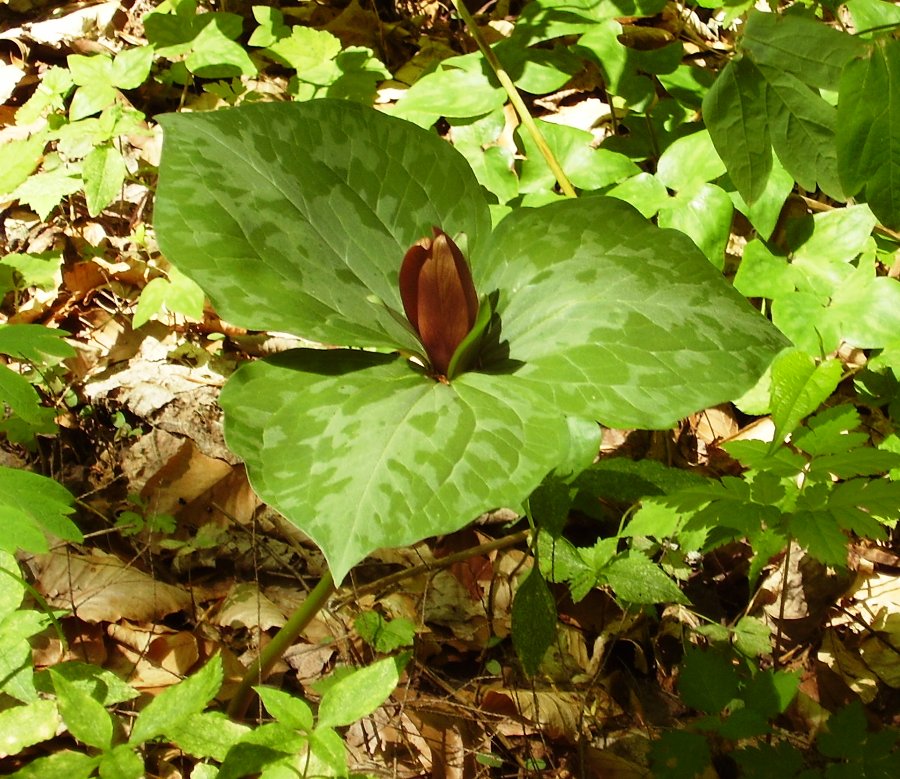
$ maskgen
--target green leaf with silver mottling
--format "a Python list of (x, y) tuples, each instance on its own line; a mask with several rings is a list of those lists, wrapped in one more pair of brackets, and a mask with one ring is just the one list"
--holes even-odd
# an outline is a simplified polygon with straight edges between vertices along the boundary
[(650, 226), (629, 206), (606, 197), (564, 202), (511, 213), (488, 239), (488, 210), (474, 177), (461, 158), (435, 136), (396, 119), (344, 103), (319, 101), (303, 106), (255, 106), (217, 113), (163, 117), (167, 134), (156, 213), (159, 242), (167, 256), (205, 287), (225, 318), (247, 327), (284, 330), (331, 343), (417, 350), (416, 340), (401, 318), (396, 273), (404, 251), (433, 224), (464, 237), (478, 291), (497, 300), (478, 368), (442, 384), (402, 358), (365, 352), (300, 350), (242, 367), (221, 394), (228, 443), (245, 461), (259, 495), (301, 527), (323, 549), (336, 581), (371, 551), (453, 531), (491, 507), (519, 504), (555, 467), (583, 468), (594, 434), (582, 420), (593, 419), (620, 426), (666, 427), (688, 412), (732, 398), (748, 388), (783, 344), (783, 338), (733, 291), (684, 235)]
[(613, 198), (583, 198), (515, 212), (498, 225), (484, 255), (472, 265), (476, 288), (487, 293), (500, 292), (495, 309), (501, 323), (501, 341), (483, 355), (484, 363), (506, 364), (516, 377), (567, 415), (594, 418), (611, 427), (666, 428), (688, 413), (734, 398), (748, 389), (787, 341), (727, 284), (687, 237), (675, 231), (655, 228), (630, 207)]
[(430, 535), (452, 532), (493, 507), (520, 503), (559, 461), (568, 446), (566, 419), (514, 375), (464, 373), (450, 385), (432, 381), (403, 359), (364, 352), (299, 350), (241, 367), (219, 398), (226, 414), (226, 441), (247, 463), (251, 482), (260, 496), (300, 526), (323, 550), (335, 580), (340, 582), (351, 567), (377, 548), (410, 544)]
[(247, 328), (290, 332), (332, 344), (417, 348), (416, 340), (372, 296), (398, 311), (403, 311), (396, 282), (399, 265), (407, 249), (437, 225), (453, 236), (465, 233), (470, 257), (490, 227), (489, 213), (477, 181), (463, 158), (437, 136), (364, 107), (337, 100), (318, 100), (303, 104), (270, 103), (208, 113), (170, 114), (159, 117), (165, 134), (154, 220), (162, 253), (207, 292), (220, 315)]

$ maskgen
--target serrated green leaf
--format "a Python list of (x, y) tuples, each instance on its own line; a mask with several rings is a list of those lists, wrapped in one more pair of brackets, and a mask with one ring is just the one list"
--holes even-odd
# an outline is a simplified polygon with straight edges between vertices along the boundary
[(828, 498), (828, 508), (843, 526), (861, 534), (878, 537), (882, 534), (881, 530), (873, 526), (875, 517), (886, 522), (895, 522), (900, 516), (900, 482), (883, 479), (853, 479), (835, 485)]
[(297, 775), (297, 769), (305, 766), (306, 760), (303, 754), (308, 744), (308, 739), (277, 722), (270, 722), (262, 725), (248, 731), (239, 742), (229, 749), (217, 775), (217, 779), (241, 779), (281, 765), (295, 769), (287, 775)]
[(518, 657), (526, 673), (531, 676), (536, 673), (544, 656), (556, 637), (557, 618), (556, 603), (538, 567), (534, 566), (517, 589), (513, 602), (512, 615), (512, 639)]
[(328, 688), (323, 695), (319, 706), (316, 726), (317, 730), (348, 725), (372, 713), (391, 695), (399, 681), (402, 664), (397, 658), (389, 657), (353, 671)]
[(810, 356), (799, 350), (790, 350), (779, 356), (772, 365), (771, 404), (772, 418), (776, 428), (772, 446), (773, 450), (798, 426), (801, 420), (817, 409), (832, 393), (841, 379), (843, 367), (839, 360), (830, 358), (818, 363)]
[(650, 753), (652, 764), (656, 775), (665, 776), (669, 779), (695, 779), (710, 769), (711, 763), (710, 748), (706, 736), (701, 733), (673, 729), (665, 731), (660, 738), (652, 742)]
[(19, 359), (23, 359), (36, 364), (55, 365), (63, 359), (76, 355), (74, 348), (63, 339), (70, 334), (66, 331), (33, 324), (2, 324), (0, 328), (0, 353)]
[(643, 554), (635, 551), (628, 551), (612, 560), (602, 571), (602, 575), (618, 598), (631, 604), (688, 603), (688, 599), (671, 578), (665, 574), (659, 566)]
[(833, 475), (843, 479), (849, 479), (857, 476), (870, 475), (877, 475), (885, 473), (893, 468), (900, 467), (900, 454), (868, 448), (860, 448), (847, 452), (819, 456), (811, 462), (809, 471), (811, 476), (820, 478), (824, 474)]
[(539, 563), (542, 575), (552, 582), (569, 582), (573, 600), (578, 603), (596, 583), (595, 570), (586, 562), (579, 549), (565, 538), (554, 539), (545, 532), (538, 532)]
[(768, 779), (773, 776), (794, 777), (802, 769), (804, 762), (802, 753), (793, 745), (785, 741), (774, 744), (761, 743), (753, 747), (743, 747), (731, 752), (747, 779)]
[(683, 523), (685, 514), (677, 511), (670, 505), (650, 499), (645, 499), (638, 511), (634, 513), (621, 534), (625, 537), (635, 537), (646, 536), (661, 540), (673, 537), (678, 529)]
[(710, 714), (718, 714), (738, 695), (739, 677), (731, 659), (724, 655), (711, 651), (703, 651), (693, 648), (688, 648), (685, 653), (678, 679), (678, 688), (684, 704), (699, 711)]
[(192, 42), (192, 50), (184, 62), (190, 72), (202, 78), (231, 78), (256, 75), (257, 68), (242, 45), (234, 40), (235, 32), (224, 13), (206, 14), (211, 17), (208, 23), (203, 26)]
[(851, 405), (843, 404), (822, 411), (809, 418), (805, 428), (796, 431), (792, 437), (792, 443), (805, 452), (814, 456), (847, 452), (864, 444), (868, 439), (867, 434), (851, 432), (860, 427), (861, 421), (860, 413)]
[(93, 775), (102, 757), (92, 757), (83, 753), (67, 750), (63, 750), (45, 757), (38, 758), (29, 763), (13, 775), (17, 779), (85, 779)]
[(625, 503), (633, 503), (646, 496), (661, 495), (682, 488), (704, 483), (705, 479), (695, 474), (680, 468), (669, 467), (658, 461), (649, 459), (633, 460), (623, 457), (603, 458), (580, 474), (575, 482), (576, 486), (594, 498), (602, 498)]
[(23, 551), (46, 552), (48, 547), (44, 532), (64, 540), (79, 542), (83, 539), (80, 531), (68, 517), (74, 510), (72, 506), (74, 498), (62, 485), (48, 478), (23, 470), (0, 466), (0, 523), (5, 529), (0, 541), (0, 548), (10, 552)]
[(573, 488), (568, 484), (556, 477), (550, 476), (542, 482), (530, 496), (528, 502), (532, 518), (537, 526), (555, 538), (561, 535), (572, 504)]
[(66, 196), (80, 190), (83, 184), (80, 174), (74, 170), (61, 166), (49, 171), (35, 173), (30, 176), (10, 194), (10, 197), (32, 208), (42, 220), (46, 220), (50, 213), (60, 202)]
[(750, 680), (743, 685), (741, 696), (747, 708), (752, 710), (767, 719), (771, 719), (784, 712), (796, 695), (801, 681), (800, 672), (774, 671), (770, 669), (758, 670)]
[(74, 737), (88, 746), (107, 751), (112, 746), (113, 726), (112, 718), (103, 705), (78, 686), (69, 681), (63, 676), (55, 673), (51, 667), (50, 672), (57, 698), (60, 713), (67, 728)]
[(25, 592), (25, 585), (17, 562), (11, 553), (4, 551), (0, 551), (0, 618), (5, 617), (18, 609), (22, 602)]
[(219, 690), (223, 679), (223, 671), (221, 657), (217, 654), (201, 668), (175, 685), (167, 688), (155, 698), (138, 714), (131, 732), (128, 744), (137, 745), (164, 734), (170, 729), (176, 728), (189, 717), (202, 711)]
[[(103, 706), (108, 707), (137, 697), (139, 693), (115, 674), (98, 666), (78, 661), (68, 661), (55, 664), (52, 668), (54, 675), (61, 677), (81, 690)], [(36, 686), (41, 692), (53, 693), (53, 681), (48, 673), (36, 676)]]
[(46, 133), (37, 133), (27, 138), (23, 138), (6, 142), (0, 148), (0, 193), (10, 193), (23, 183), (36, 168), (40, 162), (46, 142)]
[(176, 725), (168, 728), (165, 734), (180, 749), (193, 757), (202, 759), (210, 758), (223, 762), (229, 750), (251, 731), (248, 726), (235, 722), (222, 713), (213, 711), (204, 711), (190, 715)]
[(175, 268), (171, 268), (166, 277), (158, 277), (151, 280), (142, 291), (132, 321), (132, 328), (137, 329), (164, 310), (173, 313), (179, 313), (197, 320), (202, 319), (205, 297), (202, 289), (195, 282)]
[(256, 686), (255, 689), (268, 713), (282, 724), (292, 729), (307, 733), (313, 729), (313, 714), (308, 704), (301, 699), (285, 691), (265, 686)]
[(735, 648), (745, 656), (755, 658), (767, 655), (772, 652), (772, 643), (771, 630), (767, 624), (758, 618), (744, 616), (739, 619), (734, 628), (733, 634)]
[(848, 540), (831, 516), (822, 512), (799, 511), (788, 518), (788, 528), (799, 544), (805, 548), (816, 560), (839, 569), (847, 568)]
[(43, 406), (41, 397), (28, 379), (4, 365), (0, 365), (0, 403), (12, 413), (13, 419), (4, 419), (0, 427), (8, 430), (7, 424), (14, 421), (21, 421), (25, 427), (30, 428), (28, 440), (32, 440), (34, 436), (43, 433), (52, 433), (56, 431), (54, 410)]
[(376, 611), (365, 611), (354, 620), (354, 626), (358, 634), (378, 653), (390, 653), (402, 647), (412, 646), (415, 637), (416, 627), (412, 621), (404, 618), (398, 618), (386, 620)]
[(55, 702), (47, 700), (37, 700), (26, 705), (10, 707), (0, 712), (0, 731), (3, 735), (1, 752), (8, 756), (17, 755), (26, 747), (54, 738), (60, 720)]
[(141, 756), (136, 753), (133, 748), (128, 745), (120, 744), (105, 752), (100, 760), (98, 769), (101, 779), (141, 779), (146, 776), (144, 761)]
[(831, 715), (827, 723), (827, 730), (819, 734), (816, 739), (816, 744), (820, 752), (827, 757), (839, 759), (852, 759), (858, 756), (864, 746), (868, 736), (868, 727), (862, 705), (858, 699)]

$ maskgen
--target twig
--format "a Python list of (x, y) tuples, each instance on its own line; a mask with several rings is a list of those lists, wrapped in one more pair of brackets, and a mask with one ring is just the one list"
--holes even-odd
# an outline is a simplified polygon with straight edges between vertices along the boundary
[(466, 6), (461, 0), (453, 0), (453, 5), (506, 92), (522, 123), (531, 136), (554, 175), (564, 195), (572, 198), (577, 197), (575, 190), (552, 151), (551, 151), (512, 80), (493, 51), (482, 36)]

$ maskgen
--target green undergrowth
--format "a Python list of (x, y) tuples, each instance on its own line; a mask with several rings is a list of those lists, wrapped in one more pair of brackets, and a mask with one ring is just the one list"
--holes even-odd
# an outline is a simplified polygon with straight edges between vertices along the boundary
[[(741, 613), (713, 622), (685, 594), (704, 557), (740, 542), (747, 545), (747, 603), (774, 559), (793, 547), (834, 571), (848, 568), (848, 545), (891, 542), (900, 507), (900, 288), (896, 276), (900, 197), (900, 12), (884, 0), (787, 4), (767, 12), (748, 3), (697, 2), (662, 20), (663, 0), (530, 0), (492, 50), (537, 115), (540, 133), (579, 196), (566, 199), (534, 136), (508, 123), (509, 96), (481, 52), (460, 53), (425, 32), (414, 56), (342, 39), (340, 24), (324, 30), (310, 8), (255, 7), (241, 14), (168, 0), (142, 19), (147, 42), (107, 54), (75, 54), (40, 71), (38, 85), (14, 94), (19, 137), (0, 148), (0, 198), (53, 223), (76, 213), (100, 221), (128, 216), (138, 192), (154, 197), (154, 222), (128, 226), (146, 282), (133, 301), (133, 327), (174, 314), (199, 320), (207, 297), (226, 320), (252, 330), (285, 332), (344, 348), (299, 350), (241, 366), (222, 393), (228, 445), (245, 460), (256, 492), (321, 545), (337, 583), (371, 551), (452, 532), (496, 505), (512, 506), (531, 524), (534, 564), (514, 599), (512, 642), (525, 673), (542, 675), (558, 637), (556, 596), (563, 588), (575, 603), (602, 587), (623, 607), (655, 615), (674, 605), (698, 614), (701, 624), (683, 632), (677, 692), (690, 717), (654, 736), (648, 759), (656, 775), (694, 778), (714, 767), (740, 776), (887, 777), (896, 758), (897, 729), (875, 729), (859, 701), (836, 709), (817, 734), (793, 734), (788, 717), (801, 699), (799, 672), (778, 666), (776, 639), (761, 619)], [(259, 686), (264, 724), (231, 721), (222, 711), (223, 669), (218, 656), (135, 712), (136, 691), (101, 667), (69, 662), (35, 672), (30, 644), (62, 619), (32, 590), (13, 555), (83, 540), (75, 498), (58, 481), (20, 469), (0, 467), (0, 751), (25, 776), (141, 777), (165, 748), (179, 748), (195, 777), (348, 775), (340, 729), (371, 713), (391, 695), (409, 658), (404, 652), (359, 669), (339, 669), (317, 688), (318, 706), (284, 691)], [(459, 374), (436, 381), (416, 331), (405, 318), (395, 276), (405, 252), (434, 226), (453, 236), (470, 263), (483, 314)], [(80, 404), (65, 376), (75, 341), (60, 330), (18, 321), (0, 325), (0, 431), (7, 445), (33, 455), (58, 433), (59, 414)], [(728, 401), (740, 415), (771, 420), (768, 440), (734, 440), (716, 448), (720, 471), (668, 467), (653, 459), (595, 458), (601, 425), (669, 430), (690, 413)], [(56, 290), (69, 258), (53, 250), (0, 256), (0, 286), (8, 318), (30, 294)], [(581, 129), (552, 121), (538, 106), (572, 85), (602, 106)], [(392, 655), (413, 643), (412, 629), (370, 612), (356, 627), (377, 653)], [(172, 530), (172, 517), (152, 515), (137, 497), (118, 520), (121, 535)], [(407, 41), (422, 19), (382, 20), (382, 40)], [(381, 112), (370, 110), (380, 95), (398, 98)], [(162, 162), (145, 151), (163, 136)], [(334, 516), (350, 517), (350, 530), (335, 531)], [(593, 530), (572, 535), (572, 516)]]

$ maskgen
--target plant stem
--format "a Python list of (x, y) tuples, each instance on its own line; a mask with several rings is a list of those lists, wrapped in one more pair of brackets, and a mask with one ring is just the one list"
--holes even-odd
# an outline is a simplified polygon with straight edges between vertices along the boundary
[(541, 133), (511, 78), (502, 65), (494, 52), (483, 38), (466, 6), (462, 0), (453, 0), (453, 5), (461, 18), (506, 92), (521, 121), (544, 157), (565, 196), (573, 198), (577, 196), (571, 183)]
[(321, 609), (336, 589), (330, 571), (325, 574), (303, 602), (291, 615), (287, 622), (261, 651), (259, 657), (246, 671), (228, 707), (228, 715), (234, 719), (242, 719), (249, 704), (253, 684), (258, 684)]

